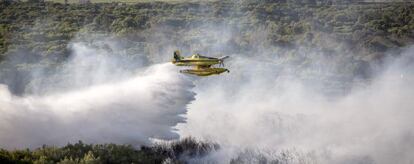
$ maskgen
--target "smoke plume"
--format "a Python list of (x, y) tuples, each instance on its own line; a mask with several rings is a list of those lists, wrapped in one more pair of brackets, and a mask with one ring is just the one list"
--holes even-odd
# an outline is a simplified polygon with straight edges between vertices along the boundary
[[(374, 60), (364, 63), (347, 47), (319, 32), (315, 33), (326, 46), (332, 48), (330, 52), (323, 52), (324, 47), (292, 45), (286, 46), (273, 46), (269, 40), (270, 32), (264, 27), (250, 27), (248, 15), (244, 19), (224, 20), (235, 24), (222, 25), (207, 21), (192, 28), (180, 29), (184, 33), (178, 33), (175, 29), (163, 24), (146, 29), (149, 56), (124, 52), (125, 46), (111, 41), (94, 41), (93, 46), (76, 42), (71, 45), (73, 57), (52, 76), (32, 82), (29, 88), (31, 94), (20, 97), (11, 94), (5, 85), (0, 86), (0, 147), (9, 148), (37, 147), (43, 144), (60, 145), (81, 140), (90, 143), (114, 143), (139, 145), (149, 143), (150, 138), (172, 139), (189, 136), (218, 143), (221, 149), (202, 159), (188, 159), (189, 162), (246, 163), (272, 162), (277, 163), (362, 163), (366, 164), (413, 163), (414, 146), (413, 107), (414, 87), (413, 48), (408, 48), (397, 58), (395, 53), (390, 60), (385, 59), (378, 70), (363, 69), (376, 64)], [(191, 79), (178, 73), (178, 69), (170, 64), (150, 64), (167, 60), (175, 49), (181, 49), (186, 56), (195, 51), (210, 57), (222, 53), (231, 57), (226, 66), (232, 73), (215, 76)], [(33, 71), (33, 76), (44, 77), (44, 70)], [(230, 7), (236, 11), (238, 2)], [(178, 134), (172, 131), (172, 127), (178, 128)], [(242, 42), (243, 46), (238, 46), (235, 41)], [(354, 65), (349, 63), (362, 62)]]
[[(33, 88), (48, 88), (53, 91), (44, 91), (40, 94), (31, 94), (19, 97), (12, 94), (6, 85), (0, 85), (0, 148), (35, 148), (45, 144), (58, 146), (81, 140), (87, 143), (114, 143), (139, 145), (148, 144), (151, 138), (164, 139), (173, 139), (178, 138), (178, 134), (172, 129), (176, 124), (185, 121), (182, 115), (186, 113), (186, 105), (193, 100), (194, 94), (191, 90), (193, 84), (189, 79), (178, 73), (177, 69), (171, 64), (155, 64), (149, 67), (143, 66), (137, 71), (121, 74), (116, 72), (116, 66), (123, 67), (118, 63), (114, 63), (114, 57), (108, 57), (111, 53), (102, 50), (98, 51), (82, 43), (74, 44), (74, 58), (57, 73), (63, 73), (52, 76), (57, 83), (39, 84), (33, 85)], [(44, 75), (39, 70), (36, 75)], [(85, 83), (80, 87), (82, 79)], [(117, 72), (122, 72), (119, 68)]]
[(314, 90), (315, 83), (293, 77), (281, 72), (276, 73), (278, 66), (260, 61), (258, 65), (254, 58), (233, 58), (228, 67), (233, 71), (229, 75), (218, 78), (208, 78), (197, 81), (195, 90), (197, 94), (196, 99), (189, 107), (188, 122), (179, 126), (181, 136), (193, 136), (200, 139), (217, 142), (222, 146), (222, 150), (200, 161), (207, 161), (211, 160), (226, 163), (232, 159), (237, 162), (254, 163), (261, 161), (276, 161), (286, 163), (411, 163), (414, 159), (411, 155), (414, 151), (413, 147), (414, 143), (413, 137), (414, 131), (412, 125), (414, 116), (412, 99), (414, 95), (413, 78), (413, 68), (410, 64), (413, 60), (413, 48), (409, 48), (397, 59), (393, 59), (388, 62), (386, 69), (378, 72), (376, 77), (370, 82), (353, 86), (350, 93), (343, 96), (330, 96), (325, 94), (320, 90)]

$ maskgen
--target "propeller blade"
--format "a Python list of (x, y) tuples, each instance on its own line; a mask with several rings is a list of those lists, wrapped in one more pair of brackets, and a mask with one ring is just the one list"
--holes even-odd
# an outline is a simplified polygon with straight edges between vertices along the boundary
[(220, 60), (219, 65), (220, 67), (224, 67), (224, 63), (223, 60)]

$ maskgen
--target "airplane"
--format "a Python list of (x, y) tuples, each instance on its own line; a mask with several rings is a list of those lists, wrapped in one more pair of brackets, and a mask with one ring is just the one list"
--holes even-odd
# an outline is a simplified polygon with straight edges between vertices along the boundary
[(225, 56), (218, 58), (203, 56), (199, 54), (193, 54), (192, 56), (188, 57), (182, 57), (180, 53), (180, 51), (176, 50), (173, 57), (172, 63), (176, 65), (177, 66), (193, 66), (193, 69), (188, 69), (180, 70), (181, 73), (185, 73), (199, 76), (203, 76), (218, 75), (224, 72), (230, 72), (228, 69), (224, 68), (211, 67), (214, 65), (219, 64), (219, 66), (224, 66), (224, 62), (223, 64), (224, 59), (230, 58), (228, 57), (230, 56)]

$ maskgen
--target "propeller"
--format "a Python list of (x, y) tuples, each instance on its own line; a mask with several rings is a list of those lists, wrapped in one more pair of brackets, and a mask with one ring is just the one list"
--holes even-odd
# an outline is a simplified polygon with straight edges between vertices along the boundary
[(223, 60), (219, 60), (219, 65), (220, 67), (224, 67), (225, 65), (224, 66), (224, 61)]
[(230, 58), (228, 57), (230, 56), (222, 56), (224, 57), (220, 57), (219, 60), (219, 66), (225, 67), (224, 66), (224, 59)]

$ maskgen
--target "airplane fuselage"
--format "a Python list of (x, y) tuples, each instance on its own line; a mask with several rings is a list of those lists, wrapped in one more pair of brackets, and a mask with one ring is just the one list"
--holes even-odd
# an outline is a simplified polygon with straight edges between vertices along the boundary
[(226, 56), (221, 58), (217, 58), (202, 56), (198, 54), (195, 54), (190, 57), (188, 57), (184, 58), (177, 54), (174, 54), (174, 58), (171, 62), (177, 66), (191, 66), (194, 68), (192, 69), (185, 69), (180, 71), (181, 73), (185, 73), (200, 76), (207, 76), (216, 74), (220, 74), (224, 72), (229, 72), (229, 70), (225, 68), (217, 68), (211, 67), (212, 65), (221, 64), (222, 64), (223, 60), (229, 56)]
[(176, 61), (172, 61), (172, 63), (178, 66), (208, 66), (218, 64), (221, 62), (217, 59), (205, 59), (199, 58), (201, 59), (184, 59)]

